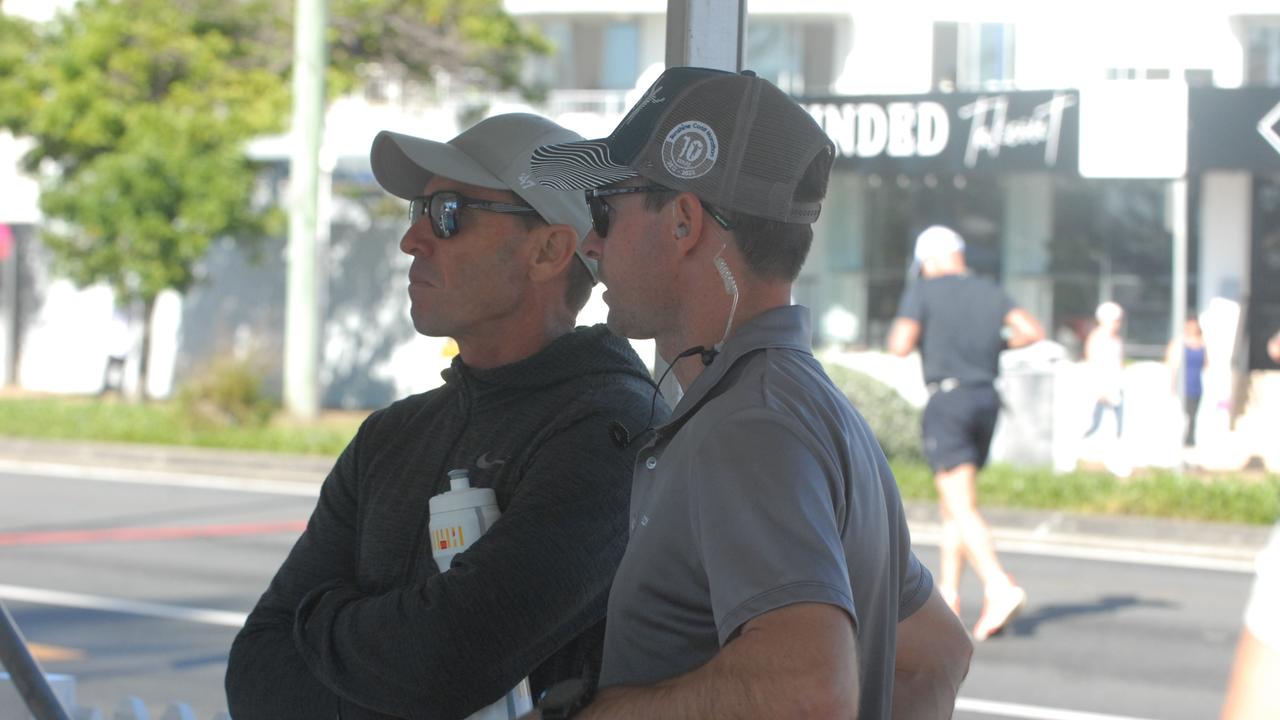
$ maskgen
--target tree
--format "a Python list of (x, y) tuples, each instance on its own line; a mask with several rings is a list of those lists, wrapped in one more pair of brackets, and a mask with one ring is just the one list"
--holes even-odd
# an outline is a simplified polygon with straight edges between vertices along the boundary
[[(243, 152), (247, 139), (283, 129), (289, 116), (288, 71), (291, 64), (291, 0), (81, 0), (72, 11), (40, 28), (0, 15), (0, 127), (35, 140), (23, 163), (42, 178), (41, 208), (47, 221), (42, 234), (59, 270), (79, 285), (108, 282), (120, 301), (143, 307), (142, 377), (146, 386), (152, 311), (158, 295), (167, 288), (183, 293), (197, 281), (197, 266), (213, 239), (229, 236), (248, 242), (264, 236), (272, 215), (251, 201), (258, 170)], [(500, 0), (332, 0), (330, 31), (330, 95), (355, 87), (369, 63), (392, 65), (427, 83), (442, 69), (477, 84), (506, 88), (519, 86), (520, 58), (546, 46), (502, 12)]]

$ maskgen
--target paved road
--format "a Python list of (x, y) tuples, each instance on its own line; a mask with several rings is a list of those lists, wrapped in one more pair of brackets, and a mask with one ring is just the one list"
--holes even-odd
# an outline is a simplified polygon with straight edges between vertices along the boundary
[[(40, 644), (46, 670), (76, 675), (80, 702), (109, 712), (124, 695), (142, 696), (157, 714), (169, 700), (187, 700), (204, 720), (225, 706), (221, 688), (227, 649), (237, 625), (287, 551), (314, 502), (314, 485), (281, 482), (266, 493), (236, 489), (234, 477), (201, 480), (194, 475), (151, 470), (130, 475), (148, 484), (104, 481), (129, 475), (97, 468), (30, 471), (10, 462), (0, 478), (0, 593), (31, 642)], [(1217, 713), (1250, 578), (1241, 559), (1263, 535), (1255, 529), (1185, 525), (1185, 536), (1235, 539), (1218, 547), (1189, 546), (1179, 555), (1141, 553), (1142, 562), (1097, 559), (1133, 555), (1132, 548), (1153, 548), (1150, 538), (1134, 538), (1131, 525), (1090, 524), (1078, 543), (1035, 544), (1050, 525), (1078, 527), (1091, 521), (1043, 516), (1035, 525), (1009, 515), (1003, 544), (1028, 550), (1005, 555), (1010, 570), (1032, 591), (1032, 605), (1006, 636), (980, 645), (956, 717), (975, 720), (1008, 717), (1102, 720), (1106, 717), (1192, 719), (1212, 717)], [(936, 566), (926, 508), (913, 510), (923, 560)], [(980, 599), (976, 580), (964, 587), (964, 619), (973, 624)], [(1195, 567), (1169, 567), (1191, 556)], [(1116, 538), (1112, 545), (1098, 540), (1108, 531)], [(1180, 538), (1158, 538), (1167, 546)], [(1068, 557), (1083, 549), (1088, 558)]]

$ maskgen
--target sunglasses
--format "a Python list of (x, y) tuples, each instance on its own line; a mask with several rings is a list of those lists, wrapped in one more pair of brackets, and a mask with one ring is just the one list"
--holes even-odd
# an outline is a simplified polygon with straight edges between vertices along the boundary
[(460, 213), (463, 208), (473, 208), (491, 212), (520, 215), (538, 215), (538, 211), (528, 205), (482, 200), (467, 197), (452, 191), (441, 191), (430, 195), (414, 197), (410, 202), (410, 227), (414, 225), (426, 215), (430, 217), (431, 225), (436, 238), (447, 239), (458, 233), (460, 229)]
[[(671, 189), (660, 185), (648, 185), (601, 189), (597, 188), (585, 190), (585, 196), (590, 212), (593, 229), (600, 238), (604, 239), (607, 235), (610, 223), (610, 207), (604, 199), (608, 197), (636, 193), (671, 192)], [(706, 203), (702, 202), (703, 207), (721, 227), (727, 230), (732, 230), (732, 226), (727, 219)]]

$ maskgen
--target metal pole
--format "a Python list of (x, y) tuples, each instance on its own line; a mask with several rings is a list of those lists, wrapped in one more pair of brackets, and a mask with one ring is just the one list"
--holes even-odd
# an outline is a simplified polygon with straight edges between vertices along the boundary
[(0, 258), (0, 386), (13, 385), (17, 383), (17, 365), (19, 310), (20, 296), (18, 285), (20, 278), (19, 272), (20, 248), (19, 238), (9, 225), (3, 225), (0, 229), (0, 235), (7, 235), (7, 240), (0, 238), (0, 243), (7, 242), (7, 254)]
[[(746, 46), (747, 0), (667, 0), (667, 24), (666, 67), (695, 66), (736, 71), (742, 69), (746, 60)], [(683, 393), (673, 374), (668, 374), (659, 390), (673, 408)], [(669, 365), (655, 350), (654, 368), (655, 376), (661, 377)], [(723, 18), (737, 18), (736, 23), (725, 23)]]
[(288, 272), (284, 362), (284, 397), (286, 408), (296, 416), (310, 418), (318, 414), (319, 305), (317, 301), (317, 226), (318, 161), (323, 121), (325, 54), (324, 36), (327, 12), (325, 0), (296, 0), (294, 41), (292, 150), (290, 180)]
[(0, 661), (8, 672), (11, 680), (36, 720), (71, 720), (69, 715), (47, 682), (41, 669), (27, 648), (25, 641), (7, 608), (0, 601)]

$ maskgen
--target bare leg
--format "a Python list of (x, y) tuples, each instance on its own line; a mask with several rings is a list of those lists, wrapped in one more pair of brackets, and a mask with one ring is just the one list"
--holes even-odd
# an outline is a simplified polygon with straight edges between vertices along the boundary
[(940, 543), (940, 575), (938, 585), (939, 593), (952, 612), (959, 616), (960, 609), (959, 598), (959, 586), (964, 567), (963, 546), (959, 524), (953, 519), (945, 503), (940, 501), (940, 515), (942, 523), (942, 533)]
[[(944, 513), (955, 524), (964, 553), (985, 586), (983, 612), (974, 631), (975, 639), (983, 639), (1000, 630), (1025, 601), (1025, 593), (1015, 585), (1003, 568), (996, 554), (988, 526), (976, 508), (976, 467), (972, 464), (964, 464), (952, 469), (938, 473), (935, 479)], [(944, 587), (947, 580), (947, 564), (945, 550), (942, 571)], [(944, 544), (946, 532), (944, 527)]]

